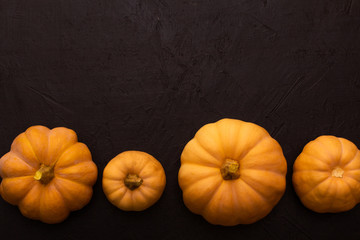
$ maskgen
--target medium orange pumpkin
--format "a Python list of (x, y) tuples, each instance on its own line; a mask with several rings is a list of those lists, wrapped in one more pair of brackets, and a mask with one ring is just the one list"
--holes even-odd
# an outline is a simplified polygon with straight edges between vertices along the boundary
[(119, 209), (127, 211), (141, 211), (146, 209), (153, 205), (162, 195), (166, 182), (165, 172), (159, 161), (149, 154), (139, 151), (125, 151), (118, 155), (109, 162), (105, 168), (103, 174), (103, 190), (108, 200)]
[(359, 149), (353, 143), (346, 139), (333, 136), (321, 136), (310, 142), (304, 148), (302, 152), (297, 158), (293, 167), (293, 183), (295, 190), (301, 201), (306, 207), (316, 212), (321, 213), (329, 212), (333, 213), (346, 211), (352, 209), (356, 204), (360, 202), (360, 158)]
[(22, 214), (31, 219), (39, 220), (45, 223), (58, 223), (66, 219), (70, 211), (79, 210), (90, 201), (92, 194), (92, 187), (97, 178), (97, 168), (92, 159), (90, 151), (85, 144), (78, 142), (76, 133), (72, 130), (62, 127), (55, 128), (51, 130), (43, 126), (32, 126), (16, 137), (11, 146), (11, 150), (0, 159), (0, 175), (2, 179), (0, 187), (0, 191), (2, 198), (11, 204), (18, 206)]
[(195, 136), (185, 147), (181, 156), (181, 165), (178, 176), (179, 184), (183, 192), (183, 199), (185, 204), (193, 213), (202, 215), (209, 223), (228, 226), (240, 224), (250, 224), (266, 216), (273, 208), (281, 198), (285, 190), (286, 182), (285, 177), (287, 169), (287, 165), (280, 146), (268, 133), (265, 129), (255, 124), (233, 119), (223, 119), (217, 122), (205, 125), (197, 132)]

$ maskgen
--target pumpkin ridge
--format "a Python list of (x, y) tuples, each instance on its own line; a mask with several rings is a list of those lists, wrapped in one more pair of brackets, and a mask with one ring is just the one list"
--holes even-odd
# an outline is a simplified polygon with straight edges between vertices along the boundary
[(342, 180), (346, 185), (349, 189), (352, 197), (353, 197), (355, 203), (357, 203), (358, 202), (355, 196), (354, 196), (352, 188), (350, 186), (346, 180), (342, 179)]
[(342, 161), (343, 154), (344, 150), (342, 141), (338, 138), (336, 138), (340, 143), (341, 149), (339, 159), (337, 165), (338, 166), (340, 166), (340, 164)]
[[(43, 205), (45, 201), (43, 195), (44, 197), (44, 192), (47, 191), (47, 192), (50, 190), (43, 188), (41, 192), (42, 192), (40, 199), (39, 212), (39, 219), (42, 221), (47, 218), (47, 212), (44, 212), (42, 211)], [(64, 208), (64, 212), (66, 212), (65, 217), (66, 215), (65, 219), (69, 214), (69, 209), (66, 204), (61, 194), (56, 187), (55, 185), (53, 190), (57, 192), (57, 193), (60, 197), (61, 201), (66, 208), (65, 210)], [(46, 186), (47, 188), (50, 186)], [(52, 186), (54, 185), (53, 183)]]
[[(342, 169), (344, 169), (345, 171), (345, 169), (349, 164), (355, 160), (358, 155), (360, 151), (357, 151), (357, 152), (351, 160), (342, 167)], [(352, 169), (355, 170), (359, 170), (357, 169)], [(353, 171), (351, 170), (346, 170), (349, 171)]]
[(34, 176), (32, 175), (21, 175), (23, 176), (19, 176), (7, 177), (2, 178), (4, 179), (8, 179), (19, 178), (32, 177)]
[(41, 192), (40, 195), (39, 199), (40, 203), (38, 209), (38, 218), (37, 219), (41, 220), (42, 219), (41, 214), (41, 205), (43, 204), (41, 204), (43, 196), (44, 191), (44, 187), (43, 187), (40, 192)]
[(62, 193), (58, 188), (57, 184), (53, 184), (54, 187), (59, 194), (60, 195), (65, 207), (66, 207), (68, 212), (70, 212), (70, 208), (67, 204), (67, 203), (62, 196)]
[[(146, 166), (148, 166), (151, 162), (155, 168), (156, 167), (156, 163), (152, 161), (152, 158), (151, 161), (147, 161), (142, 167), (139, 173), (138, 174), (139, 178), (141, 174), (146, 168)], [(141, 178), (143, 178), (142, 176)]]
[(281, 177), (284, 177), (284, 174), (274, 171), (273, 170), (275, 169), (268, 169), (264, 170), (264, 169), (251, 168), (247, 168), (245, 169), (241, 169), (241, 171), (245, 171), (243, 170), (250, 171), (257, 171), (266, 172), (270, 172)]
[[(206, 176), (205, 176), (202, 178), (196, 179), (198, 180), (192, 183), (193, 184), (194, 184), (201, 181), (205, 180), (212, 177), (217, 177), (215, 176), (219, 175), (220, 171), (219, 169), (217, 175), (214, 171), (214, 174), (209, 174)], [(224, 181), (222, 178), (221, 179), (221, 181)], [(220, 176), (221, 177), (221, 173)]]
[[(53, 136), (55, 131), (56, 130), (63, 129), (69, 132), (71, 132), (71, 134), (74, 134), (75, 138), (75, 142), (72, 144), (68, 146), (60, 153), (56, 159), (52, 161), (51, 166), (55, 166), (58, 161), (64, 152), (70, 148), (72, 146), (78, 143), (78, 137), (76, 133), (76, 132), (71, 129), (64, 127), (55, 127), (48, 132), (47, 137), (48, 142), (47, 145), (48, 147), (46, 156), (49, 155), (49, 146), (51, 146), (50, 142), (52, 134)], [(67, 139), (66, 141), (68, 141)]]
[(125, 191), (124, 189), (122, 196), (120, 193), (119, 196), (121, 197), (114, 197), (112, 201), (115, 202), (120, 202), (129, 190), (124, 186), (123, 187), (116, 189), (112, 192), (111, 193), (107, 193), (110, 199), (111, 197), (111, 195), (115, 195), (119, 194), (117, 192), (121, 190), (121, 188), (125, 188)]
[[(221, 185), (222, 185), (223, 181), (224, 180), (220, 180), (216, 185), (212, 191), (212, 193), (211, 193), (209, 198), (206, 199), (206, 203), (203, 204), (201, 209), (198, 211), (191, 210), (191, 211), (196, 213), (199, 214), (203, 214), (203, 213), (214, 195), (218, 190)], [(192, 185), (185, 188), (184, 190), (183, 188), (183, 195), (184, 197), (184, 192), (187, 191), (185, 190), (191, 188), (191, 186), (194, 186), (196, 183)], [(201, 179), (200, 181), (202, 181)]]
[(118, 199), (117, 200), (118, 203), (122, 203), (121, 202), (130, 190), (125, 187), (126, 188), (123, 195)]
[[(329, 182), (329, 187), (327, 188), (330, 188), (332, 186), (336, 189), (335, 194), (335, 196), (339, 195), (338, 194), (338, 190), (337, 192), (338, 186), (338, 185), (336, 181), (334, 183), (334, 179), (332, 177), (330, 184)], [(329, 208), (332, 209), (336, 199), (336, 197), (334, 197), (333, 197), (331, 202)]]
[(142, 188), (138, 188), (138, 191), (137, 191), (144, 199), (148, 199), (147, 198), (146, 196), (142, 190)]
[[(28, 218), (36, 220), (40, 220), (40, 205), (37, 206), (37, 208), (32, 208), (37, 210), (35, 215), (36, 216), (35, 218), (32, 213), (32, 216), (27, 216), (29, 215), (24, 214), (20, 207), (25, 198), (31, 193), (31, 190), (35, 187), (35, 183), (30, 189), (19, 202), (19, 206), (18, 204), (20, 210), (23, 215), (28, 217)], [(40, 194), (39, 200), (40, 199), (42, 198), (43, 189), (41, 189)]]
[(119, 181), (120, 179), (119, 178), (115, 178), (107, 176), (103, 178), (114, 181)]
[(261, 194), (258, 190), (253, 187), (247, 182), (243, 179), (245, 178), (241, 178), (242, 181), (251, 189), (258, 195), (259, 195), (262, 200), (266, 205), (270, 206), (268, 202), (267, 201), (266, 197)]
[(143, 182), (141, 186), (144, 186), (142, 185), (146, 182), (144, 181), (147, 180), (154, 178), (159, 174), (157, 173), (161, 173), (161, 170), (157, 169), (159, 170), (155, 170), (153, 174), (145, 176), (141, 176), (140, 177), (141, 173), (138, 174), (139, 177), (143, 179)]
[[(19, 199), (18, 203), (15, 205), (17, 205), (24, 199), (34, 186), (35, 182), (33, 180), (32, 183), (26, 188), (26, 192), (21, 199)], [(21, 178), (33, 178), (33, 176), (29, 175), (31, 176), (12, 177), (6, 178), (5, 178), (2, 180), (6, 179)], [(3, 185), (1, 181), (0, 187), (2, 190), (0, 191), (0, 195), (5, 199), (2, 194), (4, 193), (3, 190)]]
[[(28, 165), (29, 166), (35, 169), (38, 167), (40, 166), (33, 166), (22, 158), (24, 156), (21, 156), (18, 152), (11, 149), (10, 149), (9, 153), (13, 154), (18, 158)], [(31, 149), (35, 157), (38, 164), (38, 165), (40, 164), (37, 157), (34, 152), (32, 146), (26, 136), (27, 142), (28, 140), (30, 147), (31, 145)]]
[(30, 164), (26, 161), (16, 152), (11, 151), (7, 154), (11, 155), (10, 154), (17, 158), (23, 162), (28, 166), (36, 171), (36, 168), (38, 168), (38, 166), (35, 167)]
[(161, 187), (159, 186), (152, 186), (147, 182), (146, 182), (144, 178), (144, 181), (142, 185), (141, 184), (142, 188), (140, 189), (150, 189), (151, 191), (155, 191), (161, 189)]
[[(196, 138), (192, 138), (194, 139), (190, 140), (188, 144), (187, 143), (184, 149), (186, 149), (190, 142), (194, 142), (192, 143), (197, 145), (196, 146), (200, 148), (210, 157), (211, 157), (211, 161), (212, 159), (214, 163), (209, 162), (205, 163), (191, 163), (197, 165), (212, 166), (215, 168), (219, 168), (221, 166), (222, 162), (222, 160), (220, 160), (216, 157), (214, 156), (205, 149)], [(189, 164), (192, 162), (184, 162), (184, 159), (188, 159), (184, 157), (183, 158), (184, 154), (182, 153), (180, 158), (181, 164)], [(192, 152), (191, 154), (193, 154)]]
[[(81, 183), (80, 180), (83, 176), (87, 176), (92, 174), (96, 172), (96, 175), (94, 179), (93, 179), (89, 177), (85, 178), (88, 180), (93, 180), (89, 183), (82, 183), (86, 186), (92, 186), (96, 182), (98, 174), (96, 164), (92, 161), (84, 161), (78, 164), (72, 165), (67, 168), (62, 169), (56, 169), (56, 171), (54, 171), (55, 176), (60, 177), (64, 179), (71, 180), (78, 183)], [(81, 170), (76, 171), (76, 175), (75, 173), (63, 172), (63, 170), (69, 170), (68, 168), (75, 168), (73, 167), (79, 168), (79, 166), (77, 166), (81, 164), (85, 164), (84, 165)], [(68, 179), (67, 176), (71, 176), (78, 175), (80, 174), (81, 175), (79, 181), (76, 180), (78, 179)], [(91, 171), (91, 168), (93, 168), (93, 171)]]
[(33, 175), (24, 175), (22, 176), (8, 177), (4, 177), (3, 180), (7, 179), (20, 178), (24, 178), (33, 177)]
[(302, 195), (301, 199), (303, 199), (309, 194), (317, 188), (317, 187), (330, 179), (331, 179), (330, 176), (325, 179), (321, 181), (314, 186), (313, 186), (311, 190)]
[(207, 204), (203, 204), (203, 208), (199, 211), (201, 215), (204, 215), (204, 212), (208, 210), (207, 209), (212, 201), (214, 196), (215, 196), (215, 195), (219, 190), (224, 181), (222, 180), (216, 188), (211, 195), (211, 196), (206, 203)]
[[(216, 122), (216, 125), (220, 141), (222, 148), (223, 151), (225, 155), (225, 159), (239, 159), (239, 156), (235, 156), (235, 153), (234, 156), (229, 156), (229, 155), (225, 150), (224, 143), (222, 141), (222, 137), (223, 137), (221, 133), (222, 133), (222, 130), (220, 129), (221, 123), (223, 120), (227, 121), (231, 121), (231, 119), (223, 119)], [(236, 139), (239, 139), (239, 128), (235, 128), (236, 130), (231, 131), (236, 133), (234, 135), (233, 137)], [(239, 119), (238, 121), (240, 121)]]
[(360, 171), (360, 169), (350, 169), (348, 170), (344, 170), (344, 174), (345, 176), (345, 172), (349, 172)]
[(228, 158), (227, 156), (229, 154), (225, 152), (224, 143), (222, 141), (221, 135), (219, 127), (219, 124), (215, 123), (215, 126), (218, 137), (218, 142), (221, 147), (222, 152), (224, 153), (225, 159)]
[(210, 163), (197, 163), (191, 162), (188, 162), (184, 163), (181, 164), (191, 164), (195, 166), (199, 166), (199, 165), (204, 167), (215, 168), (217, 169), (221, 167), (219, 166), (217, 166)]
[[(93, 191), (92, 187), (86, 186), (79, 184), (74, 183), (76, 182), (67, 181), (63, 179), (58, 179), (52, 184), (55, 184), (64, 201), (65, 205), (68, 207), (69, 213), (81, 209), (87, 205), (90, 202), (93, 195)], [(83, 189), (80, 191), (85, 191), (84, 195), (79, 193), (72, 194), (68, 191), (66, 187), (62, 187), (62, 184), (67, 182), (75, 185), (73, 185), (69, 187), (71, 192), (72, 187), (81, 188)], [(78, 204), (73, 198), (76, 197), (76, 199), (80, 200), (82, 204)], [(68, 198), (64, 197), (67, 196)]]
[(328, 163), (319, 158), (314, 156), (307, 152), (304, 152), (304, 151), (299, 155), (300, 157), (302, 153), (303, 154), (307, 155), (312, 158), (317, 160), (323, 163), (329, 167), (329, 172), (331, 169)]
[(64, 170), (68, 168), (70, 168), (76, 166), (80, 164), (83, 164), (87, 162), (94, 162), (92, 161), (86, 160), (88, 161), (83, 161), (78, 163), (69, 165), (64, 167), (59, 168), (54, 165), (54, 173), (58, 171)]
[[(118, 189), (120, 189), (124, 187), (124, 182), (119, 179), (113, 179), (106, 176), (104, 176), (103, 179), (103, 184), (102, 182), (103, 190), (109, 193), (110, 194), (114, 192)], [(114, 189), (110, 191), (109, 188), (105, 186), (107, 185), (110, 185), (113, 187), (111, 188), (110, 189)], [(106, 184), (104, 182), (111, 182)], [(112, 186), (116, 186), (117, 187), (114, 187)]]
[[(278, 152), (279, 150), (280, 149), (273, 148), (267, 151), (265, 151), (261, 153), (256, 154), (255, 156), (257, 155), (266, 154), (264, 153), (270, 154), (268, 153)], [(253, 149), (253, 148), (251, 149), (247, 152), (245, 156), (244, 156), (239, 160), (241, 160), (248, 158), (250, 156), (251, 158), (251, 153)], [(283, 152), (282, 153), (283, 155)]]
[[(141, 188), (137, 188), (137, 191), (134, 190), (133, 192), (134, 194), (139, 193), (144, 199), (148, 199), (149, 200), (153, 199), (154, 196), (157, 195), (157, 189), (151, 188), (153, 187), (145, 186)], [(150, 194), (147, 194), (147, 192), (150, 192)]]
[(219, 158), (215, 156), (211, 153), (201, 144), (199, 140), (195, 137), (194, 140), (195, 138), (195, 140), (201, 148), (215, 159), (218, 160), (219, 163), (221, 164), (223, 161), (223, 159), (219, 159)]
[(38, 163), (40, 163), (39, 157), (37, 155), (32, 144), (29, 139), (26, 133), (26, 130), (24, 134), (25, 136), (25, 137), (28, 142), (32, 152), (33, 152), (34, 155)]
[[(57, 192), (60, 197), (60, 198), (64, 205), (67, 209), (68, 213), (70, 211), (65, 201), (64, 200), (64, 199), (56, 184), (50, 184), (55, 188), (53, 189)], [(42, 200), (43, 202), (43, 197)]]
[(237, 185), (233, 184), (231, 186), (232, 191), (231, 192), (234, 202), (239, 202), (239, 198), (237, 193), (236, 186)]
[(307, 169), (305, 170), (296, 170), (297, 173), (304, 172), (325, 172), (323, 173), (328, 172), (330, 171), (328, 170), (317, 170), (313, 169), (315, 170)]
[(244, 154), (244, 153), (239, 156), (238, 158), (241, 159), (238, 161), (240, 161), (246, 157), (247, 157), (248, 154), (256, 147), (265, 139), (268, 137), (266, 136), (264, 136), (260, 138), (254, 145), (250, 147), (248, 151)]
[(122, 179), (119, 178), (115, 178), (107, 176), (103, 178), (114, 181), (119, 181)]
[[(331, 152), (330, 152), (327, 150), (328, 148), (329, 147), (320, 140), (316, 141), (322, 145), (324, 149), (326, 149), (327, 154), (328, 154), (330, 159), (333, 158), (335, 159)], [(337, 139), (336, 136), (335, 138)], [(319, 138), (321, 138), (320, 136)]]
[[(351, 178), (359, 183), (360, 183), (360, 180), (359, 180), (355, 178), (351, 175), (347, 175), (345, 176)], [(358, 169), (355, 169), (346, 171), (347, 172), (356, 171), (360, 171)]]
[(134, 195), (132, 191), (128, 192), (130, 193), (130, 208), (129, 209), (133, 211), (135, 210), (135, 205), (134, 207), (135, 200), (134, 199)]
[[(60, 156), (56, 162), (58, 164), (54, 167), (59, 170), (68, 168), (76, 165), (79, 164), (86, 162), (92, 162), (92, 158), (91, 153), (87, 146), (83, 143), (81, 142), (77, 142), (75, 143), (64, 150), (64, 152), (62, 152)], [(66, 163), (64, 166), (62, 158), (65, 153), (67, 153), (67, 151), (70, 151), (70, 148), (74, 147), (75, 148), (75, 146), (84, 146), (90, 154), (89, 155), (90, 158), (86, 158), (82, 157), (83, 160), (76, 163), (73, 162), (75, 161), (72, 161), (66, 165)], [(78, 149), (71, 149), (71, 152), (70, 153), (75, 150), (79, 150)], [(62, 166), (60, 168), (58, 163), (61, 163)]]
[[(65, 152), (71, 147), (77, 144), (77, 143), (81, 143), (79, 142), (75, 142), (75, 143), (65, 148), (54, 162), (53, 165), (54, 167), (56, 164)], [(73, 166), (75, 165), (70, 165)]]
[(187, 163), (183, 163), (185, 164), (194, 165), (195, 166), (199, 166), (207, 168), (215, 169), (219, 169), (219, 166), (214, 166), (206, 164), (200, 164), (202, 165), (198, 164), (189, 162)]
[(83, 185), (87, 187), (88, 187), (90, 186), (86, 184), (81, 182), (75, 181), (76, 180), (66, 178), (60, 175), (57, 174), (53, 177), (55, 178), (59, 178), (70, 181)]

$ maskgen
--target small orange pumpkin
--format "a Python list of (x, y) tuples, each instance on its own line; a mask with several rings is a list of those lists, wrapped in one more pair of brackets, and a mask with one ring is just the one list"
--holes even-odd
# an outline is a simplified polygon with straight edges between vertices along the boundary
[(153, 205), (162, 195), (166, 182), (165, 172), (161, 164), (152, 156), (144, 152), (138, 151), (125, 151), (118, 155), (109, 162), (105, 168), (103, 174), (103, 190), (108, 200), (119, 209), (127, 211), (141, 211), (146, 209)]
[(287, 169), (287, 165), (280, 146), (268, 133), (265, 129), (255, 124), (233, 119), (223, 119), (217, 122), (205, 125), (197, 132), (195, 136), (185, 147), (181, 156), (181, 165), (178, 176), (179, 184), (183, 192), (183, 199), (185, 204), (193, 213), (202, 215), (209, 223), (228, 226), (240, 224), (250, 224), (266, 216), (278, 202), (284, 193), (286, 184), (285, 177)]
[(11, 150), (0, 159), (0, 175), (2, 179), (0, 187), (0, 191), (2, 198), (11, 204), (18, 206), (22, 214), (31, 219), (39, 220), (45, 223), (58, 223), (66, 219), (70, 211), (79, 210), (89, 202), (92, 196), (92, 187), (97, 178), (97, 168), (92, 159), (90, 151), (85, 144), (78, 142), (76, 133), (72, 130), (62, 127), (55, 128), (51, 130), (43, 126), (32, 126), (16, 137), (11, 146)]
[(360, 158), (359, 149), (351, 142), (345, 139), (332, 136), (321, 136), (310, 142), (304, 148), (302, 152), (297, 158), (293, 166), (293, 183), (295, 190), (301, 201), (306, 207), (316, 212), (321, 213), (329, 212), (333, 213), (346, 211), (352, 209), (356, 204), (360, 202)]

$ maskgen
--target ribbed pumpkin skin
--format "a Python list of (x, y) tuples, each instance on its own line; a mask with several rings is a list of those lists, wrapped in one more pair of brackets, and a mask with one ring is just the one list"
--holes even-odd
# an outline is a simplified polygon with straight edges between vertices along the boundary
[[(108, 163), (103, 172), (103, 190), (108, 200), (115, 206), (124, 211), (142, 211), (148, 208), (157, 202), (163, 193), (166, 183), (166, 178), (164, 170), (160, 162), (156, 160), (152, 155), (139, 151), (126, 151), (119, 154)], [(124, 181), (128, 174), (135, 174), (142, 179), (142, 184), (135, 189), (131, 190), (125, 185)]]
[[(183, 192), (183, 199), (185, 204), (193, 213), (202, 215), (206, 220), (212, 224), (228, 226), (253, 223), (266, 216), (280, 200), (285, 190), (287, 165), (280, 146), (268, 133), (265, 129), (255, 124), (233, 119), (224, 119), (220, 121), (203, 126), (191, 141), (186, 144), (181, 156), (181, 165), (178, 177), (179, 184)], [(225, 180), (220, 170), (228, 158), (239, 163), (239, 175), (238, 179)]]
[[(97, 178), (97, 168), (93, 161), (89, 150), (85, 144), (78, 142), (76, 133), (72, 130), (62, 127), (55, 128), (51, 130), (43, 126), (32, 126), (16, 137), (11, 146), (11, 150), (0, 159), (0, 175), (2, 179), (0, 187), (0, 193), (4, 200), (14, 205), (17, 205), (24, 216), (35, 220), (39, 220), (45, 223), (59, 223), (66, 219), (70, 211), (79, 210), (89, 202), (92, 196), (92, 187)], [(35, 179), (38, 171), (42, 165), (52, 167), (53, 173), (53, 177), (45, 184), (40, 181)]]
[(304, 205), (308, 208), (319, 213), (324, 213), (328, 212), (333, 213), (346, 211), (352, 209), (356, 204), (360, 202), (360, 156), (358, 148), (351, 142), (346, 139), (333, 136), (321, 136), (310, 142), (304, 148), (302, 152), (297, 158), (293, 167), (293, 185), (297, 194)]

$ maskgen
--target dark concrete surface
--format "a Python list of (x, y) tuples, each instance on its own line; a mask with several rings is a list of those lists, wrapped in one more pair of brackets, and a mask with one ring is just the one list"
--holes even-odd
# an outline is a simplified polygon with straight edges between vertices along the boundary
[[(0, 239), (7, 239), (163, 239), (282, 239), (286, 240), (305, 239), (360, 239), (360, 205), (345, 213), (333, 214), (317, 214), (305, 208), (298, 199), (291, 184), (292, 165), (305, 144), (320, 135), (328, 134), (346, 138), (360, 146), (360, 2), (355, 0), (332, 1), (236, 0), (228, 1), (162, 0), (0, 0), (0, 156), (8, 152), (13, 139), (31, 125), (40, 124), (50, 127), (64, 126), (76, 130), (80, 140), (88, 145), (100, 172), (91, 202), (82, 210), (72, 213), (62, 224), (48, 225), (24, 218), (16, 207), (0, 199)], [(225, 117), (235, 118), (256, 123), (264, 127), (281, 145), (288, 163), (287, 188), (282, 200), (267, 217), (255, 224), (224, 227), (210, 225), (200, 216), (194, 215), (184, 206), (177, 180), (181, 150), (202, 125)], [(167, 177), (167, 186), (160, 201), (144, 212), (122, 212), (108, 202), (101, 188), (102, 171), (109, 160), (121, 152), (130, 149), (145, 151), (151, 154), (163, 164)]]

